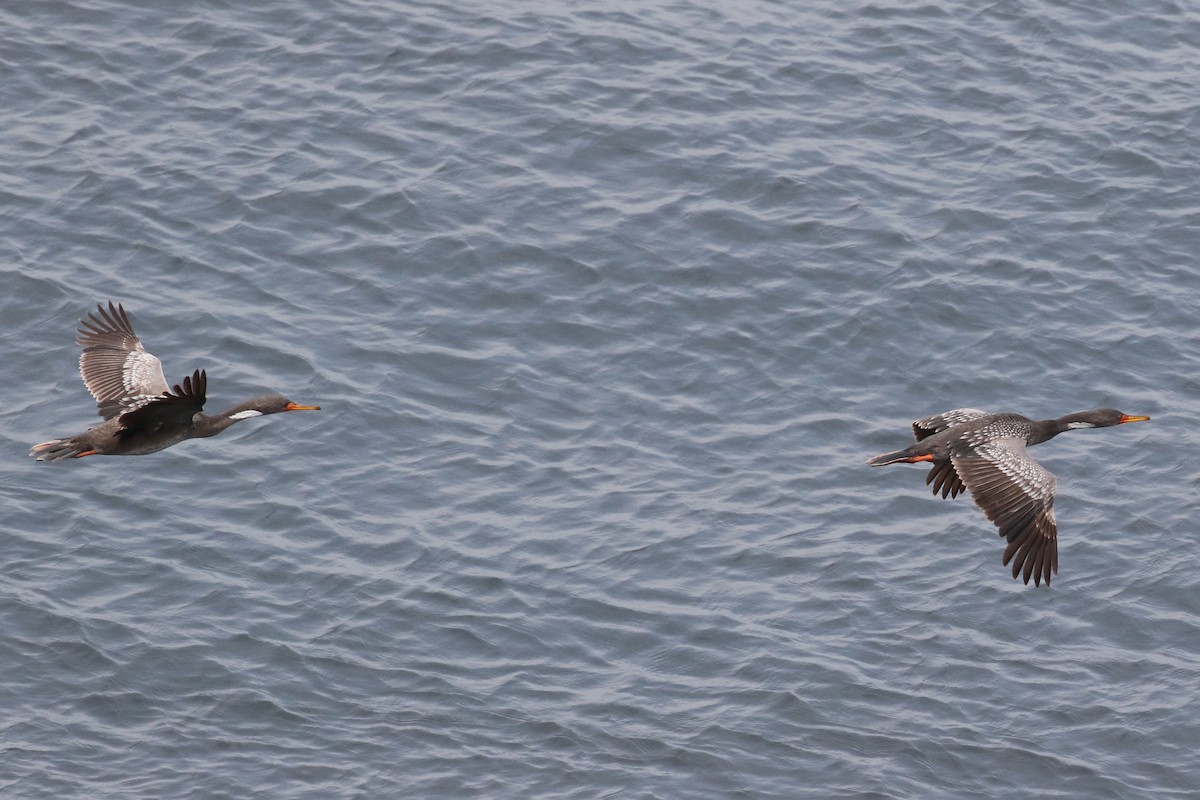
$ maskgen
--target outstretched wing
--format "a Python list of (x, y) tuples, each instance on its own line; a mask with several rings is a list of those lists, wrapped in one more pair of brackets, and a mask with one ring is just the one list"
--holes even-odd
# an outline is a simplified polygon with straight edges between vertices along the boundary
[(1032, 576), (1036, 586), (1044, 579), (1049, 586), (1052, 575), (1058, 572), (1056, 519), (1053, 510), (1055, 477), (1030, 457), (1022, 440), (1012, 438), (989, 441), (961, 454), (951, 454), (951, 461), (976, 503), (1009, 542), (1003, 557), (1003, 565), (1013, 564), (1013, 578), (1021, 576), (1027, 585)]
[(117, 433), (118, 437), (123, 438), (137, 434), (152, 433), (160, 429), (177, 430), (191, 425), (193, 416), (202, 409), (206, 398), (206, 374), (204, 370), (196, 370), (192, 376), (184, 378), (181, 385), (177, 384), (170, 390), (120, 415), (119, 421), (121, 426)]
[(145, 349), (133, 330), (123, 307), (110, 302), (107, 309), (98, 304), (98, 314), (91, 314), (81, 323), (76, 342), (85, 348), (80, 358), (80, 370), (84, 383), (97, 402), (99, 414), (106, 419), (137, 409), (170, 391), (159, 359)]
[(969, 408), (960, 408), (917, 420), (912, 423), (913, 430), (917, 441), (921, 440), (951, 427), (983, 417), (989, 416), (992, 412)]

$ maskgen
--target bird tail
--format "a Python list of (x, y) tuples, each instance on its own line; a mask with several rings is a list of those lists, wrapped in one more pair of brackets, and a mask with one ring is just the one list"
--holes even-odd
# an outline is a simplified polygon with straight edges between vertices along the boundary
[(76, 439), (55, 439), (35, 445), (31, 448), (30, 455), (41, 461), (53, 461), (80, 456), (85, 453), (84, 447)]
[(896, 463), (914, 461), (913, 453), (908, 449), (891, 452), (881, 454), (868, 459), (866, 463), (871, 466), (881, 466)]

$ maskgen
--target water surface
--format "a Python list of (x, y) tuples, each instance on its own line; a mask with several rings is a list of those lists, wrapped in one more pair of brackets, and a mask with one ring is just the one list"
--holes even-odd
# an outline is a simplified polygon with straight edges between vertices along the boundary
[[(277, 3), (173, 10), (81, 0), (1, 11), (1, 307), (9, 334), (0, 433), (8, 476), (0, 590), (0, 793), (5, 797), (887, 798), (1196, 796), (1200, 638), (1194, 520), (1200, 145), (1194, 120), (1200, 15), (1176, 4), (812, 4), (742, 3), (725, 11), (702, 4)], [(911, 419), (962, 405), (1049, 417), (1103, 405), (1154, 416), (1150, 424), (1064, 435), (1035, 452), (1059, 478), (1060, 569), (1051, 589), (1024, 587), (1001, 567), (1002, 540), (969, 501), (932, 499), (917, 468), (866, 469), (867, 456), (906, 444)], [(25, 455), (31, 444), (96, 422), (77, 372), (73, 328), (97, 300), (120, 300), (172, 381), (205, 367), (213, 409), (271, 390), (324, 410), (244, 422), (219, 438), (185, 443), (154, 456), (39, 465)]]

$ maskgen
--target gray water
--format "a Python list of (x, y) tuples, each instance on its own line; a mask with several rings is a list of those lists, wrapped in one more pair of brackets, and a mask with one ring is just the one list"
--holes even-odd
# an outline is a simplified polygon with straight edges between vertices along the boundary
[[(0, 303), (7, 333), (0, 428), (5, 477), (0, 587), (0, 798), (1200, 798), (1200, 565), (1195, 516), (1200, 212), (1200, 11), (1175, 2), (861, 3), (217, 3), (172, 10), (159, 4), (44, 0), (0, 9)], [(970, 501), (931, 498), (918, 467), (866, 468), (866, 457), (907, 444), (911, 419), (962, 405), (1051, 417), (1103, 405), (1154, 416), (1150, 423), (1066, 434), (1034, 452), (1059, 479), (1060, 572), (1050, 588), (1021, 585), (999, 564), (1004, 543)], [(324, 410), (258, 419), (151, 456), (34, 463), (28, 446), (99, 421), (76, 370), (78, 319), (106, 299), (121, 301), (172, 381), (205, 367), (212, 410), (272, 390)]]

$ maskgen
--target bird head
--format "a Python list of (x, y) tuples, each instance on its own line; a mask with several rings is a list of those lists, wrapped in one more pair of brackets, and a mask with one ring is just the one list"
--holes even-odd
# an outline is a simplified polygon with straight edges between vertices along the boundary
[(1108, 427), (1129, 422), (1150, 420), (1150, 416), (1140, 415), (1129, 415), (1114, 409), (1106, 408), (1072, 414), (1060, 420), (1065, 423), (1067, 429)]
[(308, 410), (320, 410), (320, 406), (299, 404), (295, 403), (280, 395), (268, 395), (254, 398), (244, 402), (225, 413), (229, 418), (239, 420), (257, 416), (291, 411)]

